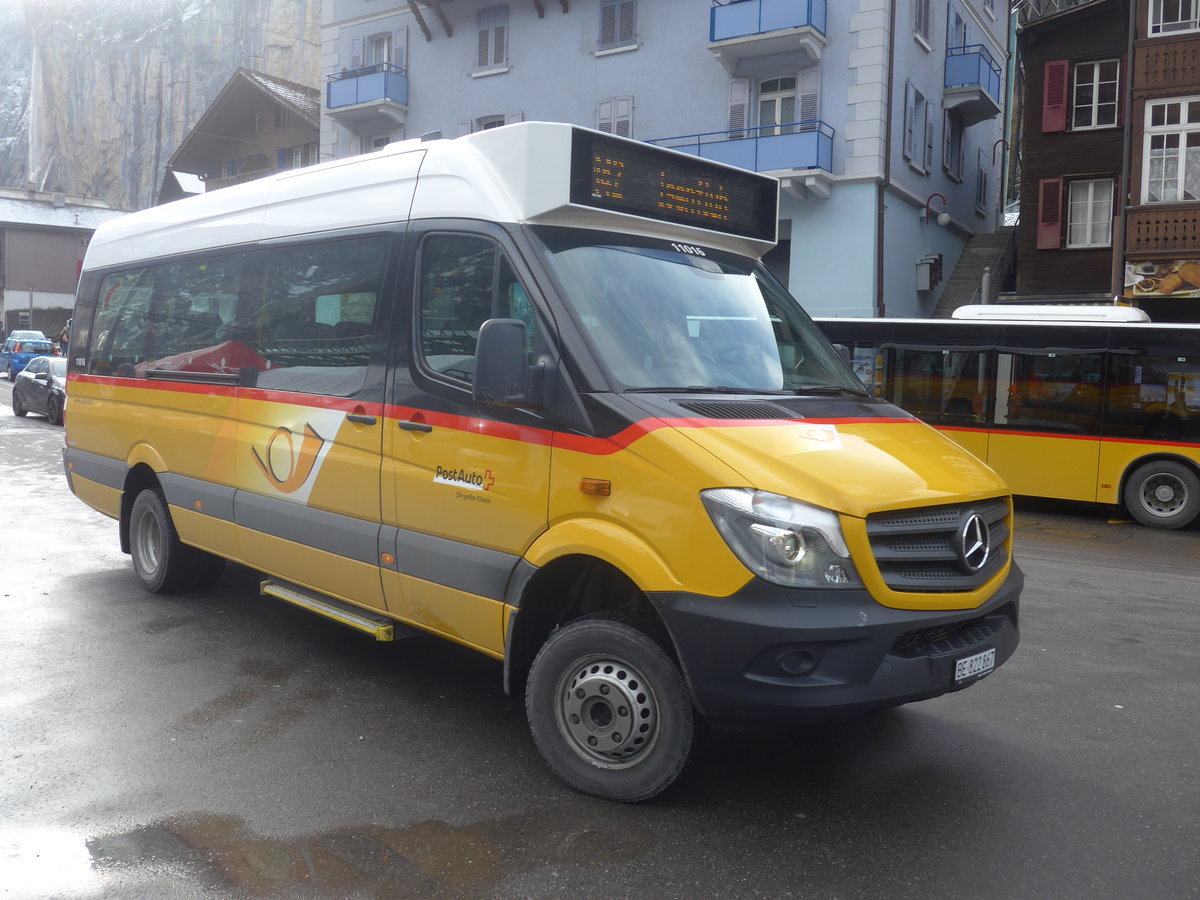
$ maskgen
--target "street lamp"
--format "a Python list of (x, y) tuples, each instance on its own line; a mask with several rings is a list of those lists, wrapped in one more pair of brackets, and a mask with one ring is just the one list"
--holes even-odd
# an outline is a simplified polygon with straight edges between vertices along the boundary
[[(940, 193), (936, 192), (929, 195), (925, 204), (923, 218), (925, 224), (929, 224), (932, 211), (931, 204), (934, 198), (940, 198), (944, 207), (947, 202), (945, 196)], [(951, 220), (951, 215), (945, 210), (936, 214), (936, 221), (938, 225), (945, 226), (949, 224)]]

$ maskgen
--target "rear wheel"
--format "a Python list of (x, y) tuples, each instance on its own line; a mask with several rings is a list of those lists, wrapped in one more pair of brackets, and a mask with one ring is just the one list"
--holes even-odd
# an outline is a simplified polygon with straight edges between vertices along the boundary
[(625, 620), (591, 617), (574, 621), (553, 633), (538, 653), (530, 670), (526, 698), (527, 714), (536, 745), (550, 767), (572, 787), (587, 794), (618, 801), (633, 802), (649, 799), (670, 786), (688, 765), (697, 742), (697, 720), (681, 672), (666, 651), (642, 630)]
[(1124, 489), (1124, 501), (1131, 515), (1140, 523), (1152, 527), (1175, 529), (1183, 528), (1194, 520), (1200, 511), (1200, 480), (1192, 469), (1181, 463), (1164, 460), (1144, 464), (1133, 472)]
[(26, 416), (28, 411), (21, 400), (18, 390), (14, 387), (12, 391), (11, 400), (13, 412), (15, 416), (22, 417)]
[(55, 425), (63, 425), (62, 410), (62, 402), (58, 397), (51, 395), (47, 401), (47, 418), (50, 424)]
[(180, 541), (170, 516), (165, 499), (155, 488), (142, 489), (134, 501), (130, 516), (129, 530), (131, 551), (134, 570), (144, 589), (153, 593), (170, 592), (187, 586), (192, 580), (196, 564), (195, 551)]

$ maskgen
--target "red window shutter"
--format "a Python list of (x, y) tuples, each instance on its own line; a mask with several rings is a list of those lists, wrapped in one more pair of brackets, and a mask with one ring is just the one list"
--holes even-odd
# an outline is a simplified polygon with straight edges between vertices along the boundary
[(1042, 119), (1042, 133), (1062, 132), (1066, 130), (1067, 120), (1069, 62), (1065, 60), (1045, 62)]
[(1039, 180), (1038, 189), (1038, 217), (1036, 241), (1037, 249), (1057, 249), (1061, 246), (1062, 224), (1062, 202), (1063, 178)]

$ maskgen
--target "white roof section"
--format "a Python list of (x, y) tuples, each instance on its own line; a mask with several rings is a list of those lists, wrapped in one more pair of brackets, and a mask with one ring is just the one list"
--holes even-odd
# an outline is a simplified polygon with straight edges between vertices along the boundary
[(122, 211), (87, 205), (79, 205), (66, 202), (58, 207), (48, 195), (40, 194), (34, 198), (19, 197), (0, 195), (0, 226), (19, 226), (93, 230), (105, 223), (126, 214)]
[[(507, 223), (544, 223), (657, 235), (759, 257), (773, 243), (571, 204), (570, 189), (572, 134), (579, 128), (565, 123), (524, 122), (448, 140), (397, 142), (376, 152), (286, 172), (133, 213), (100, 229), (90, 242), (84, 268), (93, 269), (201, 250), (352, 228), (390, 225), (411, 218), (462, 218)], [(695, 164), (695, 157), (655, 147)]]
[(958, 307), (951, 315), (955, 319), (1021, 321), (1026, 322), (1151, 322), (1150, 316), (1144, 311), (1133, 307), (1110, 305), (1086, 305), (1014, 304), (982, 304)]

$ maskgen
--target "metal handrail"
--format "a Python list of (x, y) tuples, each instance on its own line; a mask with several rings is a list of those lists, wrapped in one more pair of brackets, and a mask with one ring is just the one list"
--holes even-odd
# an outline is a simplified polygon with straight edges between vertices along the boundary
[(383, 72), (389, 72), (407, 77), (407, 68), (384, 62), (367, 65), (332, 73), (326, 76), (328, 82), (332, 82)]
[[(769, 137), (779, 134), (798, 134), (815, 132), (831, 138), (835, 136), (835, 129), (821, 120), (805, 120), (798, 122), (753, 126), (741, 128), (653, 139), (647, 139), (647, 143), (659, 145), (669, 141), (694, 141), (701, 144), (700, 138), (713, 137), (713, 141), (742, 139), (759, 136), (751, 133), (769, 129), (773, 130), (788, 128), (792, 131), (779, 131)], [(735, 134), (742, 137), (731, 138)], [(800, 126), (817, 126), (805, 128)]]

